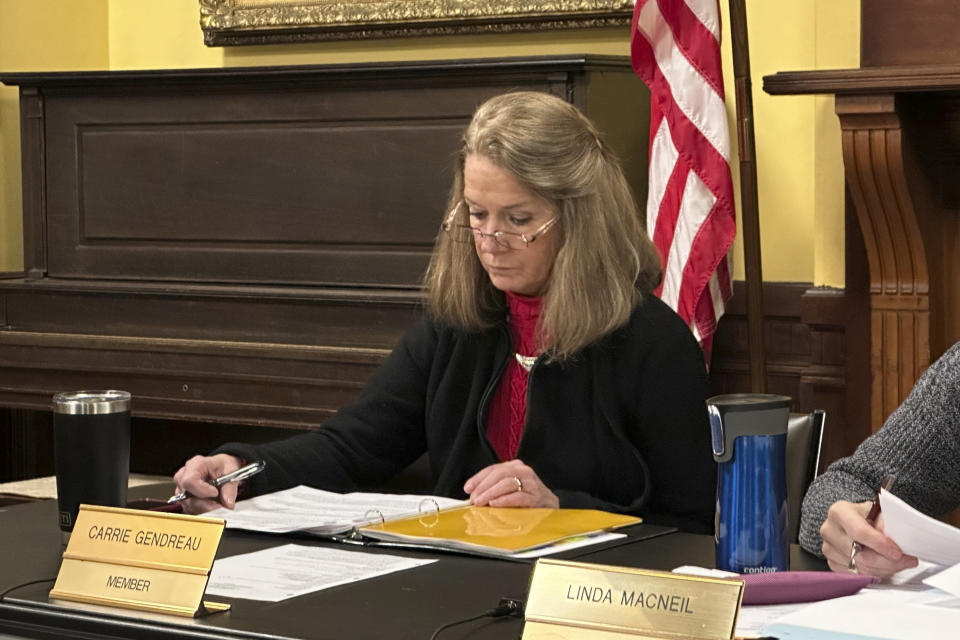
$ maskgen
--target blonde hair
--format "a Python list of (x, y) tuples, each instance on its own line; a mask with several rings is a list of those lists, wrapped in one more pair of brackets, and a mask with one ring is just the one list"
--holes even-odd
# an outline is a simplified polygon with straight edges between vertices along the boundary
[[(465, 158), (479, 154), (514, 175), (522, 185), (554, 205), (560, 216), (558, 228), (549, 233), (562, 233), (562, 242), (546, 285), (538, 332), (550, 360), (566, 360), (591, 343), (626, 324), (635, 306), (659, 283), (661, 268), (658, 253), (649, 238), (618, 160), (592, 124), (578, 109), (554, 95), (536, 92), (514, 92), (491, 98), (478, 108), (462, 137), (447, 212), (463, 199)], [(448, 234), (440, 232), (425, 278), (428, 308), (438, 320), (464, 330), (486, 329), (503, 319), (506, 307), (504, 294), (495, 288), (479, 262), (473, 243), (455, 243)]]

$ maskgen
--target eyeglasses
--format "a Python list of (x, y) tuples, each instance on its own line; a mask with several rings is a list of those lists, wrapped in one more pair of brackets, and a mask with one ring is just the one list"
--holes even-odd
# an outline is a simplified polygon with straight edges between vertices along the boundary
[(506, 231), (485, 232), (478, 228), (460, 223), (455, 223), (454, 220), (464, 207), (464, 202), (461, 201), (451, 210), (441, 226), (442, 230), (450, 235), (454, 241), (464, 243), (481, 241), (485, 237), (491, 237), (499, 245), (505, 248), (516, 250), (525, 248), (550, 229), (558, 221), (559, 216), (550, 219), (536, 230), (529, 234)]

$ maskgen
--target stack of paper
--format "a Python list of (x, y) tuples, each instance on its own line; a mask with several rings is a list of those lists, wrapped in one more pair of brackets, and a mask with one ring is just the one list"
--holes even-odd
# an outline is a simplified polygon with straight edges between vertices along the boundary
[(304, 532), (320, 536), (332, 536), (342, 540), (380, 543), (388, 545), (428, 548), (504, 557), (532, 557), (566, 550), (589, 543), (603, 542), (625, 536), (609, 530), (642, 522), (640, 518), (593, 510), (565, 509), (476, 507), (464, 501), (434, 496), (357, 493), (341, 494), (300, 486), (238, 502), (235, 510), (220, 509), (205, 514), (224, 519), (228, 528), (274, 533)]
[(342, 494), (301, 486), (240, 501), (233, 510), (222, 508), (209, 512), (204, 515), (225, 519), (227, 528), (273, 533), (305, 532), (321, 536), (349, 533), (364, 525), (404, 516), (415, 515), (423, 511), (429, 512), (467, 504), (463, 501), (434, 496), (384, 494), (359, 492)]

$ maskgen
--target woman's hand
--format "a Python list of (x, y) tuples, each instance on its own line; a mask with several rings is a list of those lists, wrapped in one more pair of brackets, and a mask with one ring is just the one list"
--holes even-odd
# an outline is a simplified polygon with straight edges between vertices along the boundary
[[(853, 570), (860, 574), (881, 577), (887, 577), (903, 569), (914, 567), (919, 563), (916, 557), (904, 554), (895, 542), (883, 533), (882, 514), (872, 526), (866, 519), (871, 506), (870, 502), (855, 503), (839, 501), (830, 506), (827, 518), (821, 527), (820, 532), (823, 540), (822, 551), (831, 569), (836, 572), (845, 572)], [(855, 554), (855, 566), (851, 562), (851, 552), (854, 541), (858, 542), (862, 548)]]
[(543, 484), (534, 470), (518, 459), (488, 466), (467, 480), (463, 489), (470, 497), (470, 503), (479, 506), (508, 507), (536, 507), (559, 508), (559, 500), (555, 494)]
[(245, 462), (234, 456), (223, 453), (210, 457), (197, 455), (187, 461), (173, 476), (178, 492), (185, 491), (193, 497), (182, 502), (184, 512), (192, 514), (202, 513), (222, 506), (233, 509), (235, 505), (238, 486), (237, 482), (229, 482), (218, 488), (213, 486), (209, 482), (218, 477), (239, 469)]

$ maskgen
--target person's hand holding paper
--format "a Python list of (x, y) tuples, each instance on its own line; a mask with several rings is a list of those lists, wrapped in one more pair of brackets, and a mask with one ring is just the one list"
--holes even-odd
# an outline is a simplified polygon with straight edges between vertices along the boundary
[[(841, 572), (852, 570), (863, 575), (879, 577), (886, 577), (905, 569), (917, 566), (917, 558), (904, 552), (885, 531), (885, 520), (883, 514), (879, 515), (875, 522), (871, 523), (866, 519), (871, 503), (854, 503), (840, 501), (832, 505), (828, 513), (828, 518), (821, 530), (824, 542), (824, 554), (832, 570)], [(860, 546), (856, 552), (855, 565), (851, 566), (853, 540), (858, 542)]]
[(885, 517), (884, 526), (885, 532), (905, 553), (914, 555), (919, 559), (936, 564), (949, 566), (960, 563), (960, 529), (954, 527), (921, 513), (890, 492), (882, 490), (880, 496), (881, 507)]
[(874, 577), (885, 577), (917, 565), (917, 559), (907, 554), (885, 533), (880, 500), (880, 493), (890, 490), (896, 479), (896, 474), (887, 474), (881, 482), (880, 487), (872, 502), (853, 503), (839, 500), (830, 507), (827, 518), (821, 528), (824, 555), (833, 571), (842, 573), (846, 571)]

